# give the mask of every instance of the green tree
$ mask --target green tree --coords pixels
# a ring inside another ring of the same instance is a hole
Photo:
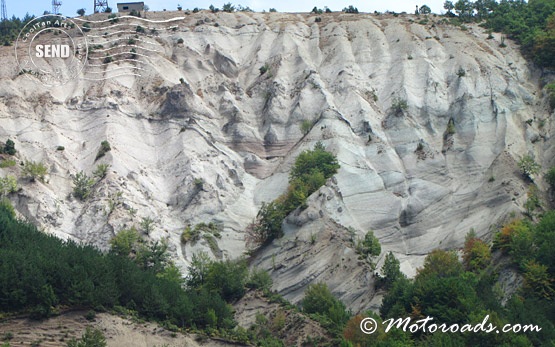
[[[227,3],[223,5],[222,10],[222,11],[226,12],[231,13],[235,11],[235,5],[234,7],[231,3]]]
[[[304,179],[315,171],[321,172],[326,179],[335,174],[339,168],[339,165],[334,155],[326,150],[322,143],[318,142],[312,151],[303,151],[297,158],[290,174],[290,180],[299,179]]]
[[[79,199],[83,201],[87,199],[90,195],[92,190],[93,185],[95,184],[95,180],[90,177],[82,171],[81,171],[74,176],[73,177],[73,195]]]
[[[452,1],[445,1],[444,4],[443,8],[448,11],[446,12],[451,14],[455,7]]]
[[[93,171],[93,176],[100,180],[106,177],[110,165],[108,164],[100,163],[102,164],[98,164],[94,172]]]
[[[205,284],[209,269],[212,262],[210,258],[207,253],[201,251],[201,252],[193,254],[192,258],[191,263],[188,268],[187,285],[191,288],[200,288]]]
[[[403,278],[406,278],[404,274],[400,270],[400,263],[398,259],[394,255],[391,251],[387,253],[384,262],[382,266],[381,271],[383,278],[383,282],[385,289],[389,289],[394,283]]]
[[[350,316],[347,311],[344,304],[333,296],[328,287],[325,283],[310,284],[305,291],[305,295],[302,301],[302,307],[304,312],[311,314],[318,314],[330,320],[334,325],[335,329],[343,329],[344,324],[346,323]]]
[[[366,233],[364,240],[362,242],[362,253],[373,257],[379,256],[381,252],[381,246],[378,239],[374,236],[374,234],[372,230],[371,230]]]
[[[127,256],[137,247],[137,243],[139,240],[139,236],[137,230],[133,227],[128,229],[124,229],[118,232],[110,241],[111,251],[121,256]]]
[[[459,17],[460,18],[465,21],[470,21],[473,15],[473,4],[471,1],[467,0],[459,0],[455,3],[454,7],[455,11]]]
[[[425,4],[421,6],[419,10],[419,13],[422,14],[426,15],[431,13],[431,8]]]
[[[547,266],[540,264],[533,260],[528,260],[524,265],[524,275],[526,286],[530,289],[537,295],[541,297],[549,300],[555,296],[555,291],[553,288],[553,283],[554,279],[549,275]]]
[[[417,276],[421,278],[430,277],[455,277],[463,273],[463,269],[462,265],[459,261],[456,253],[451,251],[435,250],[426,256],[423,267],[417,271]]]
[[[5,144],[4,147],[4,153],[8,154],[9,155],[16,155],[15,144],[11,139],[8,139]]]
[[[476,237],[475,233],[469,233],[466,238],[465,243],[463,250],[463,263],[468,271],[478,271],[484,269],[490,263],[491,259],[491,253],[490,248],[485,242],[480,239]]]
[[[85,10],[86,12],[85,8],[80,8],[82,9],[78,9],[76,13],[80,16],[84,16],[85,14]]]

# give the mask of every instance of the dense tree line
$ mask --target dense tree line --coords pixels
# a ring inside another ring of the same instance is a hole
[[[476,21],[480,22],[485,21],[483,25],[491,30],[504,33],[521,44],[523,53],[533,59],[538,65],[546,67],[555,67],[555,0],[531,0],[527,2],[520,0],[503,0],[498,2],[494,0],[479,0],[475,1],[465,0],[454,1],[445,1],[444,8],[447,12],[447,16],[454,17],[463,22]]]
[[[20,32],[27,23],[31,21],[35,17],[28,14],[22,19],[14,16],[10,19],[5,20],[0,22],[0,43],[6,46],[11,45],[12,42],[16,40]]]
[[[192,277],[184,284],[179,272],[163,255],[165,248],[160,243],[135,245],[136,239],[127,232],[127,240],[132,239],[130,248],[125,250],[121,244],[113,251],[103,253],[93,247],[78,244],[71,241],[65,241],[38,231],[33,225],[16,219],[13,208],[6,199],[0,203],[0,312],[27,312],[38,318],[47,317],[66,307],[78,307],[105,310],[119,307],[135,311],[144,317],[164,322],[171,326],[229,330],[235,326],[230,302],[243,295],[248,279],[247,265],[241,262],[215,262],[205,259],[192,265],[199,277]],[[132,258],[128,257],[127,251],[137,254]]]

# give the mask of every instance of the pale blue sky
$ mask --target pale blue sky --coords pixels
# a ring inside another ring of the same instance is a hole
[[[194,7],[207,8],[212,4],[217,7],[221,7],[225,3],[230,2],[235,5],[240,4],[244,6],[248,6],[258,12],[264,9],[267,11],[270,7],[274,7],[281,12],[308,12],[315,6],[322,8],[326,5],[334,11],[338,11],[349,5],[353,5],[363,12],[373,12],[376,10],[382,12],[388,10],[398,12],[406,11],[410,13],[414,12],[416,5],[426,4],[431,7],[433,13],[440,13],[444,12],[443,7],[444,0],[433,0],[419,1],[403,0],[399,1],[359,0],[328,0],[324,1],[318,0],[250,0],[233,1],[225,0],[195,0],[189,1],[177,0],[154,0],[150,1],[146,0],[145,3],[149,6],[151,10],[176,10],[178,2],[182,5],[184,9],[193,9]],[[9,18],[13,15],[20,17],[24,16],[26,12],[36,15],[42,15],[45,10],[51,11],[51,7],[52,0],[5,0],[7,5],[7,10]],[[93,9],[94,0],[61,0],[62,4],[60,9],[61,13],[67,16],[75,16],[78,8],[86,8],[87,13],[91,13]],[[116,10],[118,1],[108,0],[109,6]],[[132,0],[122,0],[118,2],[127,2]]]

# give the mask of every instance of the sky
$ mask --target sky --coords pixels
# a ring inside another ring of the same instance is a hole
[[[398,12],[414,12],[416,5],[427,4],[434,13],[443,13],[443,0],[423,0],[419,1],[409,0],[392,1],[374,0],[328,0],[324,1],[318,0],[242,0],[238,1],[226,0],[150,0],[143,0],[149,7],[151,11],[176,10],[178,2],[184,9],[207,8],[212,4],[221,8],[224,3],[230,2],[235,5],[239,4],[249,7],[257,12],[274,7],[280,12],[308,12],[315,6],[322,8],[327,5],[332,11],[338,11],[350,5],[357,7],[359,11],[364,12],[384,11],[388,10]],[[45,10],[52,11],[52,0],[5,0],[9,18],[13,16],[22,17],[27,13],[34,15],[42,15]],[[85,8],[88,15],[94,9],[94,0],[59,0],[63,3],[60,9],[61,14],[68,16],[75,16],[78,9]],[[118,2],[131,2],[136,0],[108,0],[108,5],[116,11]]]

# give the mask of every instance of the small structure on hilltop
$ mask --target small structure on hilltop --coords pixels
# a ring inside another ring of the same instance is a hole
[[[117,3],[118,12],[130,12],[135,11],[139,13],[144,11],[144,6],[145,8],[144,2],[128,2],[124,3]]]

